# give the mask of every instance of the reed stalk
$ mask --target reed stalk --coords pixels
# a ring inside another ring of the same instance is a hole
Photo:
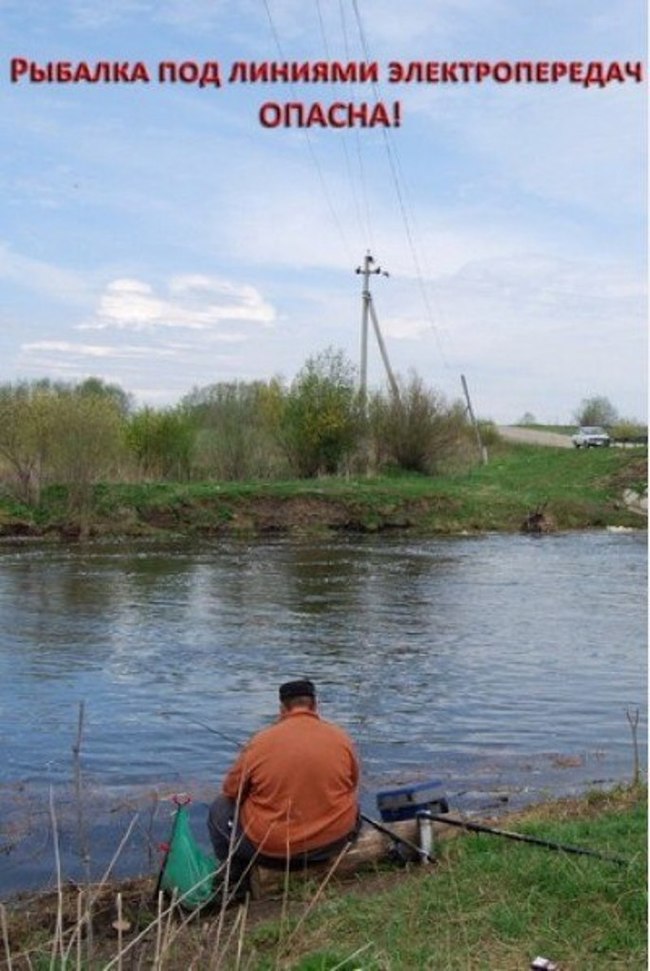
[[[81,753],[84,730],[85,710],[85,701],[80,701],[79,708],[76,738],[72,748],[74,771],[74,782],[77,813],[77,821],[79,845],[79,850],[87,889],[91,884],[91,858],[86,827],[83,794],[81,759]],[[92,922],[89,915],[86,925],[86,942],[88,962],[92,964],[94,950]]]
[[[248,914],[249,900],[247,898],[241,910],[241,920],[240,931],[238,937],[234,971],[239,971],[242,962],[246,925]]]
[[[311,913],[324,892],[325,888],[336,871],[341,861],[350,848],[351,843],[347,843],[340,851],[318,887],[315,894],[309,902],[303,914],[292,932],[286,941],[285,950],[292,944],[300,930]]]
[[[632,737],[633,751],[633,785],[638,786],[641,780],[640,759],[639,755],[638,734],[638,728],[640,713],[639,706],[633,708],[629,707],[626,710],[626,717],[630,727]]]
[[[122,971],[122,956],[121,958],[123,947],[123,921],[122,898],[121,892],[117,892],[117,924],[118,946],[118,956],[119,960],[117,965],[118,971]]]
[[[11,952],[8,931],[5,905],[0,903],[0,923],[2,931],[2,935],[6,961],[7,971],[13,971]]]
[[[161,889],[158,893],[157,902],[156,934],[155,949],[155,956],[159,955],[162,942],[162,922],[161,917],[163,909],[164,897],[164,893]]]
[[[139,814],[135,814],[119,844],[117,849],[103,874],[94,894],[88,893],[88,902],[83,914],[82,918],[75,927],[65,955],[62,955],[64,964],[68,958],[71,950],[81,931],[84,924],[88,927],[92,919],[92,909],[97,901],[106,885],[114,867],[135,826]]]
[[[61,962],[65,967],[65,955],[63,941],[63,892],[58,828],[58,824],[55,809],[53,787],[50,785],[49,796],[50,818],[51,818],[57,885],[57,907],[55,935],[52,944],[50,962],[50,971],[54,969],[56,961],[57,952],[60,952]]]

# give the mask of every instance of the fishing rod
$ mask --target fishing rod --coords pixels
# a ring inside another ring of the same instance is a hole
[[[498,836],[515,841],[528,843],[552,850],[578,855],[584,855],[625,866],[629,865],[629,860],[620,857],[603,854],[597,851],[510,831],[504,830],[465,820],[460,820],[426,810],[422,810],[417,813],[419,817],[424,818],[468,831]],[[434,858],[414,843],[402,837],[365,814],[360,812],[361,819],[397,844],[401,844],[419,857],[429,862],[436,862]],[[195,718],[167,711],[160,714],[166,717],[181,717],[185,720],[193,723],[235,745],[240,748],[243,742],[218,730]]]
[[[218,736],[239,748],[244,744],[242,740],[239,740],[219,730],[215,729],[209,725],[193,717],[171,711],[164,711],[159,714],[164,717],[175,717],[180,718],[184,721],[192,723]]]
[[[425,859],[429,862],[435,862],[434,858],[428,854],[423,852],[421,848],[414,843],[400,836],[367,815],[360,813],[360,818],[378,831],[387,836],[396,844],[401,844],[417,855],[421,859]],[[165,717],[177,717],[190,722],[220,737],[234,745],[240,748],[243,742],[218,730],[199,720],[190,716],[180,715],[171,711],[164,711],[159,714]]]
[[[573,854],[590,856],[605,861],[628,866],[630,861],[620,857],[603,854],[597,851],[565,844],[524,834],[495,828],[474,822],[456,819],[424,809],[416,814],[420,817],[473,832],[482,833],[498,836],[517,841],[529,843],[550,849]]]

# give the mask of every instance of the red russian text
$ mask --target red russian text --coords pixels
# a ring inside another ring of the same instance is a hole
[[[498,84],[510,83],[525,84],[536,83],[540,84],[555,83],[562,81],[587,87],[595,86],[604,87],[612,83],[625,83],[628,79],[640,84],[643,80],[643,62],[614,62],[516,61],[501,61],[494,63],[486,61],[462,61],[454,62],[422,61],[404,63],[393,61],[388,64],[388,83],[446,84],[494,82]]]
[[[101,61],[90,64],[86,62],[52,61],[42,65],[24,58],[12,58],[10,69],[11,83],[18,83],[24,78],[30,83],[64,84],[91,83],[122,83],[131,84],[139,82],[150,83],[150,75],[144,62],[115,62]]]
[[[375,104],[338,102],[325,106],[319,103],[305,104],[297,102],[282,103],[267,102],[259,109],[259,121],[264,128],[304,128],[317,127],[338,129],[357,127],[367,128],[382,127],[399,127],[401,123],[401,104],[397,101],[388,106],[381,102]]]
[[[376,83],[379,79],[379,65],[375,62],[352,62],[342,63],[338,61],[296,62],[252,62],[236,61],[231,68],[228,83]]]

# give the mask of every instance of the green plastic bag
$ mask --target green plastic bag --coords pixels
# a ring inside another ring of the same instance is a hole
[[[204,852],[198,844],[192,832],[186,804],[180,804],[176,810],[168,850],[163,864],[158,887],[170,893],[174,893],[184,907],[189,910],[195,909],[207,903],[216,894],[215,874],[219,867],[219,863],[215,857]]]

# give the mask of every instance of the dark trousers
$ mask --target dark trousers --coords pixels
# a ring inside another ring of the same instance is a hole
[[[235,827],[235,820],[236,802],[220,793],[211,804],[208,817],[208,830],[217,861],[223,865],[230,855],[230,864],[233,875],[239,875],[249,867],[254,858],[258,855],[256,847],[249,841],[238,822]]]
[[[254,863],[273,868],[288,868],[292,870],[303,868],[313,863],[325,862],[340,852],[345,846],[357,837],[361,820],[359,816],[354,830],[342,838],[325,846],[295,855],[288,862],[285,858],[270,857],[260,853],[253,843],[247,837],[235,817],[236,802],[220,793],[211,805],[208,818],[208,829],[215,855],[220,863],[225,862],[230,854],[230,863],[232,878],[238,878]]]

